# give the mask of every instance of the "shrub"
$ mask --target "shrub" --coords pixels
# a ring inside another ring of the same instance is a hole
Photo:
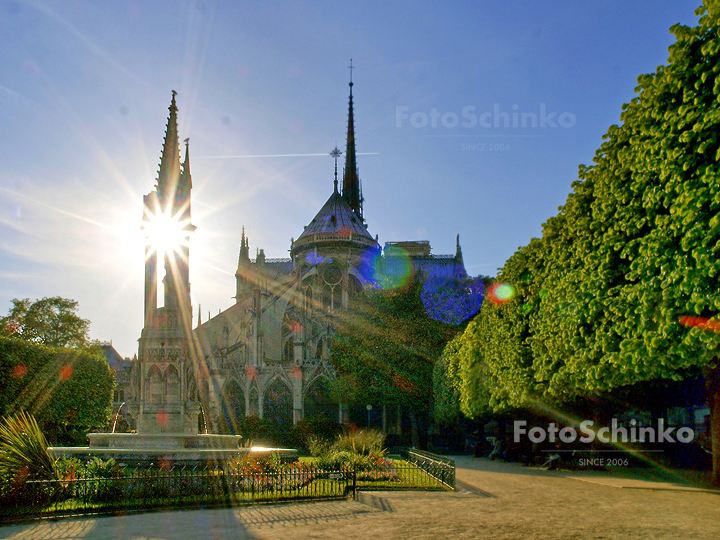
[[[374,430],[359,430],[355,432],[345,435],[338,436],[335,442],[332,446],[332,451],[346,450],[361,455],[370,455],[371,453],[380,454],[384,453],[383,446],[385,440],[385,436],[382,432]]]
[[[27,480],[52,480],[58,478],[55,459],[49,454],[47,442],[35,419],[31,414],[21,411],[12,416],[4,418],[0,427],[0,497],[30,502],[45,497],[49,493],[34,493],[30,493],[27,484]]]
[[[332,445],[332,442],[328,439],[316,437],[309,437],[306,442],[308,450],[313,457],[319,457],[329,453]]]

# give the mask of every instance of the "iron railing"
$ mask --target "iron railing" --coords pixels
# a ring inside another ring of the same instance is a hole
[[[55,518],[96,514],[110,514],[120,512],[139,512],[149,509],[231,506],[306,500],[321,500],[355,498],[359,490],[441,490],[454,487],[454,464],[450,475],[448,463],[434,464],[428,459],[420,460],[417,451],[407,451],[405,459],[384,459],[373,468],[345,466],[323,467],[298,462],[273,470],[230,470],[190,467],[119,469],[105,473],[103,478],[68,478],[60,480],[29,480],[17,486],[0,486],[0,524],[51,517]]]
[[[397,452],[402,458],[421,469],[428,475],[434,478],[444,486],[453,490],[455,489],[455,463],[452,459],[425,451],[420,450],[413,448],[400,448]]]

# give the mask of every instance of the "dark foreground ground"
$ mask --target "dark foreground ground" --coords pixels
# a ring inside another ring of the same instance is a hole
[[[361,494],[360,501],[312,503],[232,509],[197,510],[69,520],[0,527],[0,539],[158,539],[298,539],[329,538],[346,540],[359,539],[483,539],[718,539],[720,535],[720,492],[695,488],[670,475],[630,470],[607,473],[541,470],[469,457],[457,457],[458,493],[381,492]]]

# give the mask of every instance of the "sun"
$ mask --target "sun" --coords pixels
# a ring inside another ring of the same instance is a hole
[[[187,247],[189,242],[188,228],[186,223],[179,219],[179,216],[172,217],[164,213],[160,213],[156,215],[150,215],[148,220],[143,225],[147,243],[150,247],[152,252],[165,253],[179,253],[183,247]]]

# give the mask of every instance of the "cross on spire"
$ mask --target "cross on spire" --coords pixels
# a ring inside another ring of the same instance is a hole
[[[350,67],[349,65],[350,73],[350,84],[352,87],[352,70],[355,69],[352,64],[352,57],[350,60]]]
[[[337,142],[335,148],[328,154],[334,158],[335,165],[334,180],[334,191],[337,192],[338,183],[337,176],[337,163],[338,157],[342,155],[343,152],[338,149],[337,144]]]

